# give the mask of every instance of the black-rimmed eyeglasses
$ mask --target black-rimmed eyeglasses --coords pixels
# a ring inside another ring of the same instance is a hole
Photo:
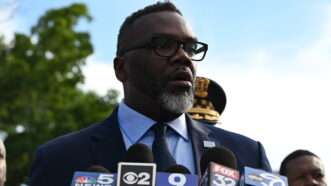
[[[151,40],[146,43],[136,46],[131,47],[123,50],[120,52],[120,56],[127,52],[138,49],[147,48],[153,49],[153,50],[158,56],[165,57],[170,57],[174,56],[177,52],[179,48],[183,48],[187,55],[193,61],[202,61],[204,58],[208,49],[208,45],[204,43],[192,40],[193,41],[185,41],[187,42],[180,41],[174,38],[165,36],[154,36]]]

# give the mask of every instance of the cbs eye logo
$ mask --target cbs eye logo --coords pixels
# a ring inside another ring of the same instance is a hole
[[[155,185],[156,173],[156,165],[153,163],[140,163],[124,162],[120,162],[118,168],[117,186],[150,186]]]
[[[124,174],[123,174],[122,178],[123,182],[129,185],[137,184],[138,185],[150,185],[150,174],[149,174],[146,172],[139,172],[138,174],[134,172],[128,172]]]

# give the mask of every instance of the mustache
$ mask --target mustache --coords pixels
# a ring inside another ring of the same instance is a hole
[[[171,74],[166,78],[170,81],[175,80],[179,80],[190,81],[193,85],[196,77],[195,72],[190,68],[185,66],[182,66],[175,68]]]

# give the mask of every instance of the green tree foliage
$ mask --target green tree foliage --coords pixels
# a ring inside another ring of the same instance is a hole
[[[81,19],[92,21],[85,4],[72,4],[71,6],[47,11],[32,28],[30,35],[16,33],[13,42],[7,46],[0,38],[0,129],[6,131],[9,137],[6,141],[8,170],[7,185],[18,185],[26,180],[33,160],[37,146],[59,135],[80,129],[105,118],[111,113],[117,100],[117,91],[111,89],[107,95],[102,97],[92,92],[85,92],[77,87],[84,82],[84,76],[81,69],[87,57],[93,53],[93,47],[88,33],[77,31],[75,27]]]

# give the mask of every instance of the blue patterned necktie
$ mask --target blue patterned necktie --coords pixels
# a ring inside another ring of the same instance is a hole
[[[155,138],[152,147],[155,163],[157,164],[157,170],[160,171],[164,171],[170,167],[171,166],[175,165],[176,163],[175,159],[172,156],[169,150],[168,145],[166,138],[166,135],[167,125],[162,123],[156,123],[152,128],[153,132],[154,130]]]

